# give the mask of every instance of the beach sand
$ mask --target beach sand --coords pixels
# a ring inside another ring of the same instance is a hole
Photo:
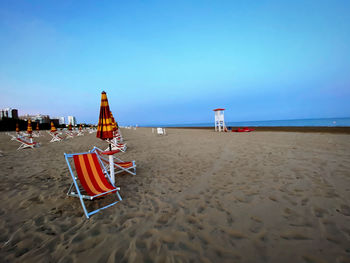
[[[117,177],[123,201],[86,219],[78,199],[65,196],[71,181],[63,153],[85,152],[95,145],[104,148],[108,145],[91,134],[49,144],[49,135],[35,139],[41,143],[41,148],[16,151],[19,145],[4,133],[0,133],[0,179],[0,229],[0,262],[309,262],[350,262],[350,134],[344,134],[259,131],[248,133],[216,133],[212,130],[197,129],[167,129],[167,136],[152,135],[151,128],[140,128],[136,130],[122,129],[128,147],[127,151],[117,155],[124,160],[136,160],[137,176],[126,174]],[[103,204],[106,200],[97,200],[89,205]]]

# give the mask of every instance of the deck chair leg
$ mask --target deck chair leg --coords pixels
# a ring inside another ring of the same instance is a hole
[[[82,197],[81,196],[80,194],[79,198],[83,208],[85,214],[88,219],[89,219],[89,214],[91,213],[88,213],[87,209],[86,209],[84,201]]]
[[[68,197],[71,193],[72,188],[74,184],[74,181],[70,186],[67,192]]]
[[[118,190],[116,193],[116,194],[119,200],[122,201],[122,197],[120,195]]]

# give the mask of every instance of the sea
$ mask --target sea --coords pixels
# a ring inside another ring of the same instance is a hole
[[[234,122],[226,121],[225,123],[227,127],[277,127],[318,127],[316,126],[323,127],[350,127],[350,117],[345,117],[343,118],[329,118],[307,119],[302,119],[280,120],[253,121],[246,121]],[[144,125],[147,127],[209,127],[214,126],[214,121],[210,123],[173,124],[151,125]]]

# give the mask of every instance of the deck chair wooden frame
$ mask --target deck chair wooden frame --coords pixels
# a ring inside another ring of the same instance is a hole
[[[122,199],[119,193],[121,187],[116,187],[106,179],[110,177],[107,170],[103,165],[101,167],[101,161],[96,153],[86,152],[87,153],[64,154],[73,182],[70,187],[67,193],[68,196],[78,197],[79,198],[86,217],[88,218],[92,215],[102,210],[112,206],[122,201]],[[112,193],[116,194],[117,201],[115,201],[105,206],[99,208],[95,210],[89,212],[85,206],[84,199],[90,200],[91,201],[95,199]],[[73,159],[75,169],[75,173],[74,173],[69,159]]]
[[[126,172],[132,175],[136,175],[136,164],[134,160],[129,162],[126,162],[115,156],[113,156],[114,160],[115,175],[116,174]],[[109,159],[107,156],[100,154],[104,151],[99,148],[95,146],[94,146],[91,152],[95,152],[99,157],[100,161],[101,161],[103,166],[104,166],[108,168],[105,168],[109,170]]]

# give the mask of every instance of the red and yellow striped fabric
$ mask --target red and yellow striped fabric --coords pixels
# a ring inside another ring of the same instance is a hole
[[[16,123],[16,131],[17,133],[20,132],[19,125],[20,124]]]
[[[116,188],[111,185],[107,180],[102,171],[99,161],[98,161],[96,153],[90,153],[88,154],[82,154],[73,156],[74,161],[77,174],[82,186],[88,194],[88,195],[92,196],[116,189]]]
[[[111,113],[110,111],[107,97],[106,92],[103,91],[101,95],[101,102],[99,120],[97,129],[97,133],[96,137],[104,140],[107,139],[112,139],[113,137],[113,127],[111,117]]]
[[[114,164],[115,164],[121,167],[125,168],[129,168],[133,166],[133,162],[115,162],[114,160]],[[105,159],[101,159],[102,161],[103,162],[107,165],[109,165],[109,161]]]
[[[114,163],[124,168],[128,168],[133,166],[133,162],[116,162]]]
[[[80,124],[79,129],[81,132],[82,130],[82,126]]]
[[[71,131],[72,131],[72,125],[70,123],[68,126],[68,130]]]
[[[36,126],[36,131],[37,131],[41,130],[39,128],[39,121]]]
[[[52,132],[56,132],[57,130],[54,125],[52,121],[51,123],[51,127],[50,131]]]
[[[111,117],[113,129],[113,131],[117,131],[118,130],[116,122],[112,113],[111,111]]]
[[[27,134],[32,134],[32,128],[31,121],[32,120],[28,119],[27,132]]]

